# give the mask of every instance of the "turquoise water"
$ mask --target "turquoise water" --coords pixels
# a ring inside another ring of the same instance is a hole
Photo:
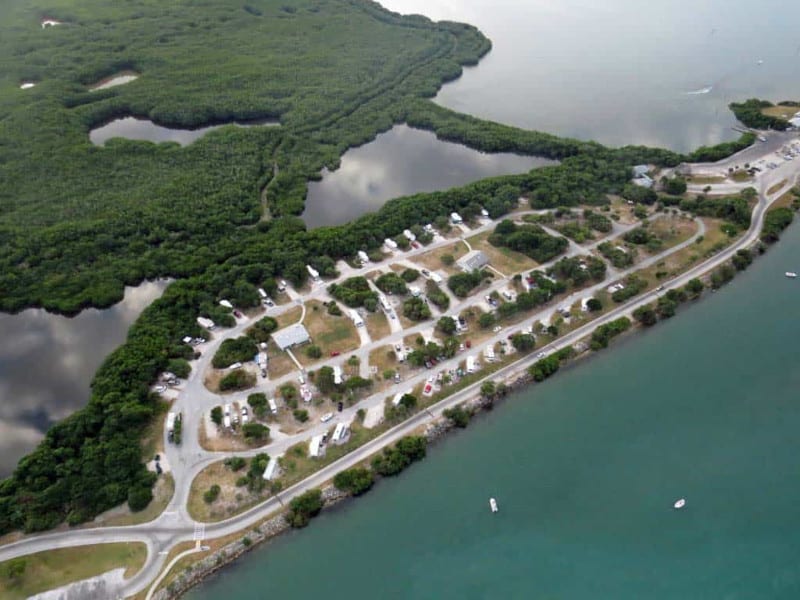
[[[776,248],[726,288],[682,312],[676,319],[614,345],[612,349],[508,400],[461,433],[432,448],[429,458],[395,480],[383,481],[368,496],[322,516],[309,527],[256,550],[189,595],[192,600],[325,597],[357,599],[386,598],[700,598],[733,599],[800,597],[800,413],[798,357],[800,284],[782,275],[800,261],[800,228],[794,226]],[[500,514],[489,514],[488,496],[499,499]],[[687,497],[687,508],[677,512],[670,507],[676,498]]]

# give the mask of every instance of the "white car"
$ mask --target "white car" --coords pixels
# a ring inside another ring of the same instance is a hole
[[[167,389],[167,387],[163,385],[157,385],[156,387],[155,385],[154,391],[157,393],[162,393],[166,391]]]
[[[501,331],[502,328],[503,327],[498,325],[493,328],[493,332],[495,333],[499,333],[497,332]]]
[[[334,414],[330,412],[323,414],[320,418],[321,423],[326,423],[333,419]]]

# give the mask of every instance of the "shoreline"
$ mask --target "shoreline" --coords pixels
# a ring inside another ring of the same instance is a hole
[[[251,550],[269,543],[293,529],[285,518],[285,510],[268,517],[246,533],[242,532],[236,539],[194,563],[191,569],[180,574],[167,586],[152,594],[152,600],[176,600]],[[536,382],[528,372],[530,353],[517,363],[512,363],[509,367],[518,366],[498,381],[506,385],[504,392],[491,398],[476,394],[458,404],[470,414],[470,423],[482,414],[494,410],[497,405],[506,401],[511,396],[544,381]],[[449,418],[440,415],[424,426],[423,436],[429,449],[445,439],[459,429],[469,429],[469,424],[465,428],[460,428]],[[323,502],[323,511],[328,511],[346,501],[357,500],[356,496],[340,491],[330,482],[321,487]],[[611,345],[604,348],[580,352],[563,362],[559,370],[568,372],[609,349]],[[615,338],[615,341],[630,340],[653,327],[634,321],[631,328]],[[718,290],[708,287],[706,292],[685,302],[682,307],[695,305]],[[769,250],[768,245],[762,253],[754,253],[754,263]],[[712,269],[700,277],[706,284]],[[376,475],[375,486],[383,478]],[[762,242],[756,241],[750,248],[756,247]]]

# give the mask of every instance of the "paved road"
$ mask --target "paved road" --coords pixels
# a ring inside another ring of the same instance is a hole
[[[100,543],[134,541],[146,543],[149,557],[142,570],[125,584],[124,595],[132,595],[146,588],[163,567],[167,551],[179,542],[193,540],[196,536],[195,524],[185,509],[191,480],[205,465],[218,459],[225,454],[205,452],[199,445],[196,434],[204,410],[221,401],[202,384],[202,376],[222,339],[240,334],[250,323],[243,318],[222,337],[209,341],[194,369],[196,376],[187,381],[174,407],[184,412],[184,444],[179,448],[168,444],[166,453],[176,480],[176,493],[165,512],[152,522],[134,526],[72,530],[25,537],[20,541],[0,546],[0,561],[43,550]],[[479,381],[398,425],[365,445],[263,503],[239,515],[218,523],[205,525],[205,537],[216,537],[236,532],[249,526],[281,508],[281,503],[330,479],[336,472],[360,462],[384,446],[408,434],[437,416],[444,410],[474,396],[481,386]],[[767,207],[789,189],[797,179],[798,165],[793,161],[763,175],[759,182],[759,199],[753,211],[751,226],[747,233],[732,246],[665,284],[664,291],[651,291],[578,328],[540,350],[548,353],[576,342],[590,334],[597,326],[633,312],[637,308],[651,302],[667,290],[683,286],[690,280],[724,263],[739,249],[748,247],[757,241]],[[491,379],[502,379],[525,369],[535,358],[530,356],[491,375]],[[607,280],[563,299],[558,305],[568,305],[610,284]],[[342,413],[342,418],[352,419],[357,409],[382,402],[386,394],[377,394]],[[294,436],[267,446],[266,451],[274,454],[299,440]],[[515,330],[532,324],[555,309],[552,305],[515,326]],[[381,345],[431,326],[427,322],[380,341]],[[505,336],[507,331],[503,332],[473,348],[470,353],[476,354]],[[645,268],[663,258],[663,254],[643,260],[630,271]],[[402,384],[410,387],[424,380],[430,372],[422,372]],[[302,434],[305,438],[330,427],[331,423],[317,425]],[[784,179],[789,182],[767,197],[766,190]],[[694,241],[702,231],[668,252],[674,252]],[[506,280],[492,284],[497,288],[508,285]],[[314,289],[311,296],[325,294],[323,289]],[[450,240],[437,242],[444,246]]]

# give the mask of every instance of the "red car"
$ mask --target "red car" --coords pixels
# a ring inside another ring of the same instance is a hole
[[[331,357],[335,357],[340,355],[340,352],[338,351],[332,351],[330,354]]]
[[[242,317],[242,313],[240,311],[236,310],[234,310],[233,313],[235,317],[240,318]]]
[[[413,248],[418,249],[421,247],[419,243],[415,241],[411,243],[411,244]]]
[[[465,344],[467,349],[471,348],[471,342],[470,340],[466,340]]]

